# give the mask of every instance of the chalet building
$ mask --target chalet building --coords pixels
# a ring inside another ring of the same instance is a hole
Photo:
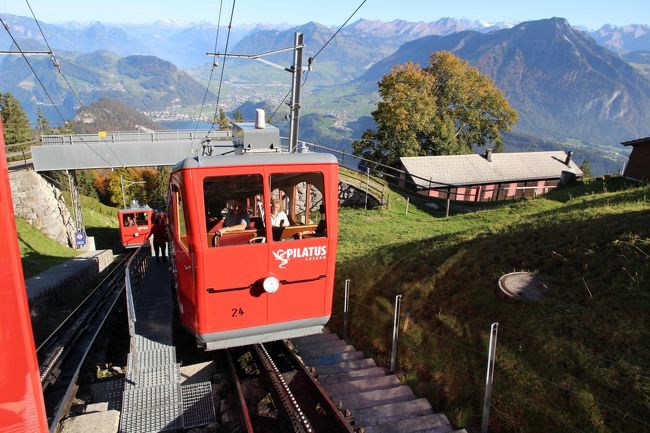
[[[650,181],[650,137],[646,137],[640,139],[622,142],[621,144],[625,146],[632,146],[632,151],[629,157],[622,176],[632,179],[642,181]]]
[[[469,202],[478,202],[507,200],[544,194],[562,183],[567,183],[584,175],[572,158],[572,152],[554,151],[507,153],[494,153],[489,149],[483,154],[412,157],[400,158],[404,173],[401,184],[408,187],[415,184],[420,193],[433,197]]]

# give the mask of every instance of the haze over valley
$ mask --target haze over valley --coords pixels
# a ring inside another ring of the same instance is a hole
[[[445,18],[430,22],[384,21],[359,19],[346,26],[314,60],[311,71],[305,74],[301,102],[303,119],[301,138],[347,149],[350,143],[373,124],[370,116],[378,99],[376,82],[395,65],[411,62],[426,66],[431,52],[447,49],[488,75],[503,91],[513,107],[519,112],[519,121],[506,137],[506,151],[557,148],[575,149],[578,160],[589,159],[597,173],[619,171],[624,159],[619,142],[650,135],[650,25],[606,26],[593,30],[573,27],[567,20],[556,18],[525,22],[488,24],[477,21]],[[211,58],[205,54],[214,50],[217,25],[160,21],[149,24],[49,24],[44,16],[42,27],[65,72],[85,105],[109,97],[131,106],[155,121],[188,121],[211,121],[218,93],[221,107],[231,113],[238,109],[248,118],[258,105],[277,112],[273,121],[283,129],[288,108],[280,104],[290,88],[290,74],[252,60],[219,58],[213,71]],[[303,32],[306,44],[304,60],[314,56],[337,29],[314,22],[295,27],[263,24],[232,26],[228,41],[230,53],[257,53],[292,46],[295,31]],[[33,120],[39,107],[54,122],[56,113],[20,56],[4,56],[0,65],[0,91],[14,93]],[[73,118],[79,105],[48,58],[33,56],[30,61],[66,117]],[[47,49],[32,18],[3,14],[22,49]],[[292,53],[288,52],[267,57],[279,65],[290,66]],[[215,76],[206,95],[206,87],[211,73],[218,78],[223,66],[223,81],[219,91]],[[226,28],[222,25],[217,51],[225,51]],[[5,32],[0,38],[1,49],[15,49]]]

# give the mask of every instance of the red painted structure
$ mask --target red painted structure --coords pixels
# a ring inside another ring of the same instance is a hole
[[[623,176],[640,181],[650,181],[650,137],[647,137],[621,143],[625,146],[632,146],[632,150],[624,170]]]
[[[6,238],[0,259],[0,336],[0,411],[0,432],[44,432],[48,431],[39,372],[39,367],[36,356],[19,249],[18,247],[6,158],[2,123],[0,119],[0,231]]]
[[[148,238],[152,228],[152,223],[153,209],[146,207],[135,207],[137,208],[123,209],[118,211],[118,218],[121,244],[126,248],[136,248],[145,243],[148,242]]]
[[[251,152],[225,156],[190,158],[174,167],[170,179],[168,219],[171,236],[171,254],[181,321],[185,328],[194,335],[201,346],[209,350],[275,340],[317,333],[330,318],[331,312],[337,241],[338,167],[335,156],[319,153]],[[220,233],[227,220],[227,210],[233,200],[239,200],[247,210],[251,221],[245,229]],[[271,227],[271,199],[280,199],[284,205],[290,226]]]

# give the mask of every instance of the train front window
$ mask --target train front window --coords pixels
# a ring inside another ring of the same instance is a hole
[[[135,226],[135,223],[134,214],[130,213],[126,213],[122,215],[123,221],[123,226],[126,227]]]
[[[243,245],[266,241],[263,217],[263,180],[261,175],[250,174],[248,175],[239,175],[208,177],[203,181],[207,240],[209,247],[222,247],[236,245]]]
[[[137,226],[148,226],[148,216],[147,212],[137,212],[136,214],[136,218],[135,222]]]
[[[284,173],[272,174],[270,178],[272,216],[266,220],[272,225],[273,241],[280,241],[299,240],[314,237],[325,237],[327,233],[325,214],[325,194],[323,173],[314,172],[300,172],[298,173]]]

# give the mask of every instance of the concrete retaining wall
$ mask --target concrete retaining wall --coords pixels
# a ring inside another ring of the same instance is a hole
[[[43,272],[26,280],[26,285],[27,295],[30,302],[44,295],[53,293],[74,292],[84,287],[93,281],[96,276],[113,262],[114,258],[113,254],[111,250],[100,250],[87,252]]]

